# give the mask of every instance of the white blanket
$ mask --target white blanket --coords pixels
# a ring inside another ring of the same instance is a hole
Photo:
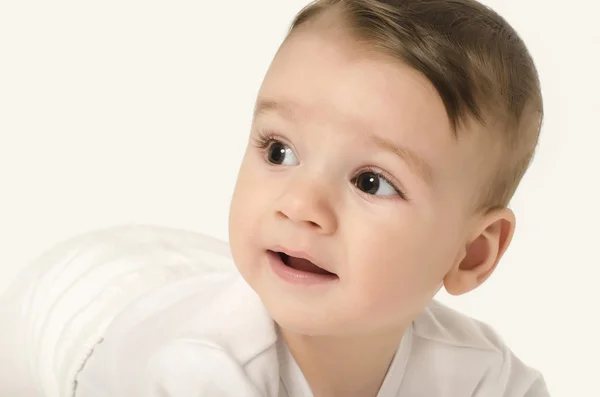
[[[26,397],[71,397],[76,375],[95,345],[101,340],[103,332],[114,317],[131,302],[146,292],[174,281],[220,266],[231,266],[228,244],[193,232],[146,226],[124,226],[86,234],[57,245],[29,266],[25,270],[0,298],[0,395]]]

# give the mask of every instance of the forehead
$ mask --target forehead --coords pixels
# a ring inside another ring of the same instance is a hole
[[[350,39],[339,33],[331,33],[320,31],[302,31],[291,36],[284,44],[276,56],[267,74],[260,93],[267,95],[278,94],[294,97],[292,102],[302,102],[305,115],[315,117],[326,114],[329,118],[337,116],[346,120],[350,119],[354,122],[382,127],[386,124],[396,124],[398,129],[412,124],[422,129],[448,130],[450,126],[442,101],[433,87],[424,76],[400,62],[364,49],[352,43]]]
[[[260,90],[258,103],[273,101],[290,105],[279,109],[288,118],[300,124],[317,128],[325,126],[331,131],[366,132],[407,148],[416,153],[434,168],[447,168],[452,157],[461,157],[457,152],[459,148],[443,103],[434,87],[423,75],[398,61],[366,49],[353,43],[350,37],[338,32],[304,30],[291,35],[282,46],[273,61]]]

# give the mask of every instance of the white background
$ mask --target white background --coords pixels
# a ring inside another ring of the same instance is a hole
[[[0,0],[0,292],[30,260],[59,241],[91,229],[133,222],[191,229],[226,239],[228,205],[249,127],[254,97],[266,69],[295,13],[307,0],[201,1],[69,1],[37,2]],[[600,104],[600,34],[597,17],[600,7],[596,1],[488,0],[488,4],[507,18],[525,39],[539,67],[545,100],[546,119],[538,155],[512,205],[518,216],[518,228],[513,246],[494,276],[478,291],[458,299],[440,295],[440,300],[492,324],[525,362],[543,371],[553,396],[598,396],[600,294],[598,290],[600,227],[600,129],[598,119]]]

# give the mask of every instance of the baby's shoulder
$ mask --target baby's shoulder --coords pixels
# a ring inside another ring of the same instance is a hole
[[[450,308],[433,300],[413,323],[412,330],[411,359],[408,371],[420,379],[428,378],[435,379],[435,384],[448,390],[455,390],[457,394],[451,395],[474,395],[547,396],[544,381],[539,373],[525,364],[517,357],[493,328],[486,324]]]
[[[507,347],[497,332],[487,324],[466,315],[443,304],[435,300],[429,304],[413,323],[413,332],[419,338],[430,341],[432,343],[440,344],[462,348],[469,348],[487,351],[491,354],[500,355]]]

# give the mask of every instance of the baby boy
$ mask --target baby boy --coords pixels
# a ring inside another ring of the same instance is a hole
[[[472,0],[317,0],[299,13],[267,73],[258,95],[248,146],[240,171],[230,211],[230,247],[235,266],[163,292],[161,312],[118,320],[81,373],[78,396],[267,397],[501,397],[548,397],[542,376],[522,363],[489,327],[443,306],[432,299],[441,288],[456,296],[477,288],[492,274],[512,239],[516,217],[507,206],[530,162],[538,140],[543,113],[539,79],[528,49],[511,26],[492,10]]]

